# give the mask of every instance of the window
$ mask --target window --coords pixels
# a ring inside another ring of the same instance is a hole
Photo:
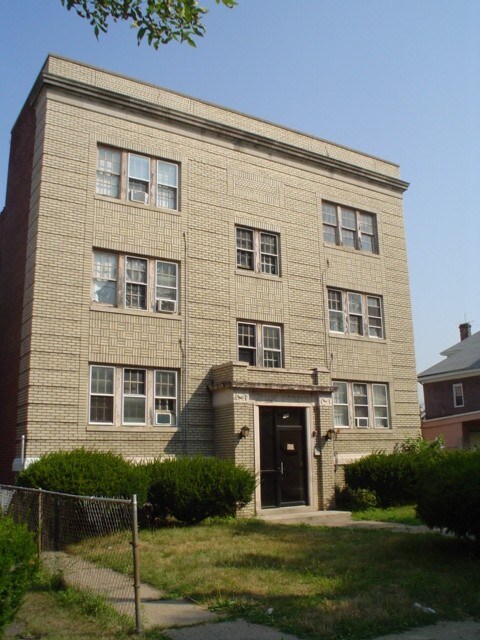
[[[250,229],[242,227],[236,227],[237,268],[253,271],[270,275],[279,275],[279,239],[277,234]]]
[[[97,181],[97,194],[144,204],[154,204],[159,207],[178,211],[179,168],[176,163],[100,146],[98,150]]]
[[[366,384],[357,384],[353,384],[353,393],[354,415],[354,423],[356,427],[369,427],[369,408],[367,386]]]
[[[281,327],[272,325],[253,323],[239,322],[237,326],[238,346],[238,357],[240,361],[245,362],[252,366],[261,366],[269,368],[282,368],[282,344]]]
[[[145,424],[146,418],[146,371],[139,369],[123,369],[123,423],[139,424],[141,425]]]
[[[334,416],[334,427],[349,427],[348,387],[347,382],[336,382],[333,384],[337,387],[333,394]]]
[[[458,384],[453,384],[453,389],[454,407],[462,407],[464,406],[464,402],[463,385],[460,383],[456,383]]]
[[[157,370],[155,373],[155,425],[176,425],[176,418],[177,412],[176,408],[177,400],[177,394],[176,371],[169,371]]]
[[[120,175],[121,157],[120,152],[104,148],[99,148],[98,153],[97,184],[97,193],[116,198],[120,197]]]
[[[349,292],[347,293],[348,301],[348,319],[349,333],[353,335],[363,335],[363,321],[362,298],[361,294]]]
[[[89,420],[90,424],[143,427],[141,426],[156,427],[177,426],[178,394],[178,374],[176,370],[158,369],[148,369],[133,367],[119,367],[99,365],[90,365],[90,399]]]
[[[129,308],[146,310],[147,306],[147,267],[148,263],[146,259],[135,258],[131,257],[126,257],[125,296],[125,306]]]
[[[128,157],[128,199],[134,201],[148,204],[150,191],[150,159],[146,157],[129,154]]]
[[[344,246],[357,250],[370,253],[378,253],[378,241],[375,215],[363,212],[350,208],[331,203],[323,202],[322,207],[323,231],[324,242]]]
[[[179,270],[177,263],[131,256],[118,255],[103,251],[93,251],[92,301],[100,305],[113,307],[152,311],[171,314],[178,312]],[[124,282],[124,287],[118,287],[117,282]]]
[[[331,332],[342,333],[352,335],[363,336],[365,335],[370,338],[378,338],[382,339],[384,336],[382,306],[382,301],[381,297],[362,294],[355,292],[351,292],[334,289],[327,289],[328,299],[329,327]]]
[[[114,404],[114,400],[115,372],[114,367],[106,366],[92,366],[90,374],[90,423],[112,424],[114,416],[113,408]]]
[[[106,252],[94,252],[94,258],[92,292],[92,299],[96,302],[113,306],[116,304],[117,286],[117,256]]]
[[[175,164],[158,160],[157,163],[157,206],[177,210],[178,172],[178,166]]]
[[[156,288],[155,292],[156,298],[156,307],[157,311],[162,311],[172,313],[177,312],[178,283],[177,264],[163,261],[156,261]]]
[[[356,382],[333,381],[332,383],[335,389],[333,396],[334,427],[352,427],[360,429],[371,428],[389,428],[388,387],[384,384]]]

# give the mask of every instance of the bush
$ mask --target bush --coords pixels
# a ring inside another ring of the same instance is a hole
[[[174,516],[178,520],[191,525],[210,517],[234,516],[237,509],[250,502],[255,486],[255,478],[253,473],[242,467],[236,466],[232,461],[197,456],[190,458],[186,457],[154,463],[150,467],[151,485],[149,495],[149,499],[157,513]]]
[[[341,489],[337,486],[336,490],[336,503],[337,507],[350,510],[351,511],[361,511],[377,507],[378,505],[376,494],[372,491],[368,489],[354,489],[348,486]]]
[[[25,526],[15,524],[9,517],[0,517],[0,637],[6,625],[12,622],[22,602],[26,592],[34,580],[37,568],[37,552],[35,543],[32,535]]]
[[[137,494],[138,503],[142,505],[146,500],[148,489],[148,476],[144,467],[131,464],[119,455],[113,453],[82,449],[55,452],[47,454],[20,473],[17,477],[16,484],[20,486],[36,488],[53,491],[80,495],[122,498],[130,498],[132,494]]]
[[[444,455],[429,449],[420,453],[396,451],[392,453],[376,452],[345,467],[345,481],[348,487],[353,490],[364,489],[374,492],[380,507],[384,508],[392,506],[406,505],[415,503],[417,492],[417,486],[420,478],[424,472],[439,455]]]
[[[417,513],[423,522],[432,528],[443,528],[461,537],[473,537],[480,543],[480,451],[454,451],[447,454],[430,466],[419,482],[417,496]]]

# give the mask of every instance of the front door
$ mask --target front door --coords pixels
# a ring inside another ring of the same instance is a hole
[[[262,508],[299,505],[307,503],[305,438],[305,410],[296,408],[268,407],[260,407],[260,448],[261,480],[261,504]]]

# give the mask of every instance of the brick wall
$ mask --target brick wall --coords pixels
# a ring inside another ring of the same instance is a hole
[[[237,319],[282,326],[285,368],[290,381],[312,382],[311,370],[319,367],[320,385],[335,379],[389,384],[391,429],[345,430],[325,451],[326,461],[315,460],[318,476],[318,505],[329,505],[333,488],[333,453],[358,455],[380,447],[390,449],[397,440],[418,433],[419,423],[401,193],[401,188],[391,188],[386,180],[398,178],[398,166],[312,137],[128,79],[51,56],[45,69],[50,73],[82,84],[92,91],[112,91],[124,103],[120,106],[44,87],[36,100],[37,134],[32,182],[32,199],[26,259],[24,350],[20,366],[19,417],[28,422],[27,455],[33,457],[54,449],[83,446],[114,450],[128,457],[175,455],[183,452],[228,455],[228,443],[216,434],[215,425],[232,417],[214,409],[208,386],[212,379],[212,367],[237,359]],[[89,364],[174,369],[180,374],[179,429],[93,425],[88,423]],[[91,303],[92,249],[177,262],[180,270],[179,314],[169,317],[151,312],[102,308]],[[99,144],[179,163],[181,179],[179,212],[96,195],[97,148]],[[325,293],[327,285],[383,296],[385,339],[337,337],[329,333]],[[380,250],[379,256],[323,243],[321,208],[322,199],[356,207],[377,215]],[[280,234],[281,277],[236,270],[235,224]],[[210,133],[207,122],[214,122],[342,162],[352,163],[348,175],[245,143],[240,145],[225,136]],[[171,108],[188,119],[194,115],[205,119],[204,130],[153,114],[157,107]],[[259,368],[247,373],[254,382],[276,380],[276,373]],[[377,172],[381,179],[365,182],[362,171]],[[319,422],[332,424],[331,406]],[[250,418],[235,407],[234,420],[254,419]],[[238,455],[252,456],[241,442]]]
[[[0,482],[11,482],[13,477],[11,467],[12,461],[15,456],[15,450],[20,451],[20,445],[18,441],[22,431],[17,432],[17,405],[19,397],[19,376],[23,301],[24,293],[26,254],[32,175],[34,142],[35,136],[35,112],[30,106],[26,106],[20,115],[12,132],[11,147],[5,209],[0,217],[0,409]]]
[[[480,376],[454,379],[446,381],[427,383],[423,384],[426,414],[426,419],[431,419],[451,415],[457,415],[480,410]],[[454,407],[453,384],[463,384],[464,403],[463,407]]]

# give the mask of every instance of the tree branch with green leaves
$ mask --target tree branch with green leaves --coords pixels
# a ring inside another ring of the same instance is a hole
[[[89,21],[92,26],[97,40],[101,33],[107,33],[110,21],[116,22],[121,21],[130,22],[132,28],[136,30],[138,45],[145,38],[150,46],[158,49],[161,44],[166,44],[173,40],[180,42],[186,42],[195,48],[195,38],[203,37],[206,31],[203,20],[209,9],[199,5],[197,0],[61,0],[62,5],[69,10],[73,10],[81,17]],[[216,4],[222,4],[228,8],[232,8],[237,4],[236,0],[215,0]]]

